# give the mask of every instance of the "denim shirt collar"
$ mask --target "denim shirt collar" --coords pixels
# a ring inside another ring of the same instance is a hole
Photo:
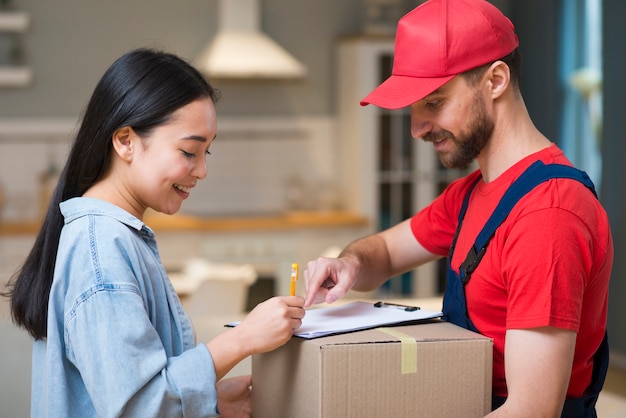
[[[142,221],[123,209],[109,202],[97,198],[81,197],[75,197],[60,203],[60,209],[65,219],[65,225],[81,217],[89,215],[97,215],[108,216],[137,230],[145,229],[150,230]]]

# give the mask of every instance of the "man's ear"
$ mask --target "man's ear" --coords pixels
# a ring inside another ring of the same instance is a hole
[[[117,154],[122,160],[127,161],[131,161],[133,156],[134,149],[135,143],[134,139],[136,136],[132,128],[128,126],[125,126],[115,131],[112,137],[112,142],[113,148]]]
[[[491,93],[493,99],[500,97],[508,88],[510,84],[510,68],[502,61],[495,61],[490,67],[488,71],[490,83],[491,83]]]

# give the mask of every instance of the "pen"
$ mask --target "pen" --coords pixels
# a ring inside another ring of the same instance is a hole
[[[290,294],[291,296],[295,296],[296,292],[296,283],[298,279],[298,274],[299,266],[296,262],[291,265],[291,273],[290,290]]]

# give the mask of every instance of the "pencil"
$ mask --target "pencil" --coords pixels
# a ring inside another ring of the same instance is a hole
[[[290,294],[291,296],[295,296],[296,292],[296,283],[298,279],[298,274],[299,266],[296,262],[291,265],[291,273],[290,290]]]

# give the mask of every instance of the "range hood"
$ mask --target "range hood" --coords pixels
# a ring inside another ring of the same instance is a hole
[[[306,73],[305,67],[272,39],[260,31],[260,11],[259,0],[219,0],[219,29],[217,34],[197,60],[196,66],[201,71],[213,78],[240,79],[289,79],[302,78]]]

